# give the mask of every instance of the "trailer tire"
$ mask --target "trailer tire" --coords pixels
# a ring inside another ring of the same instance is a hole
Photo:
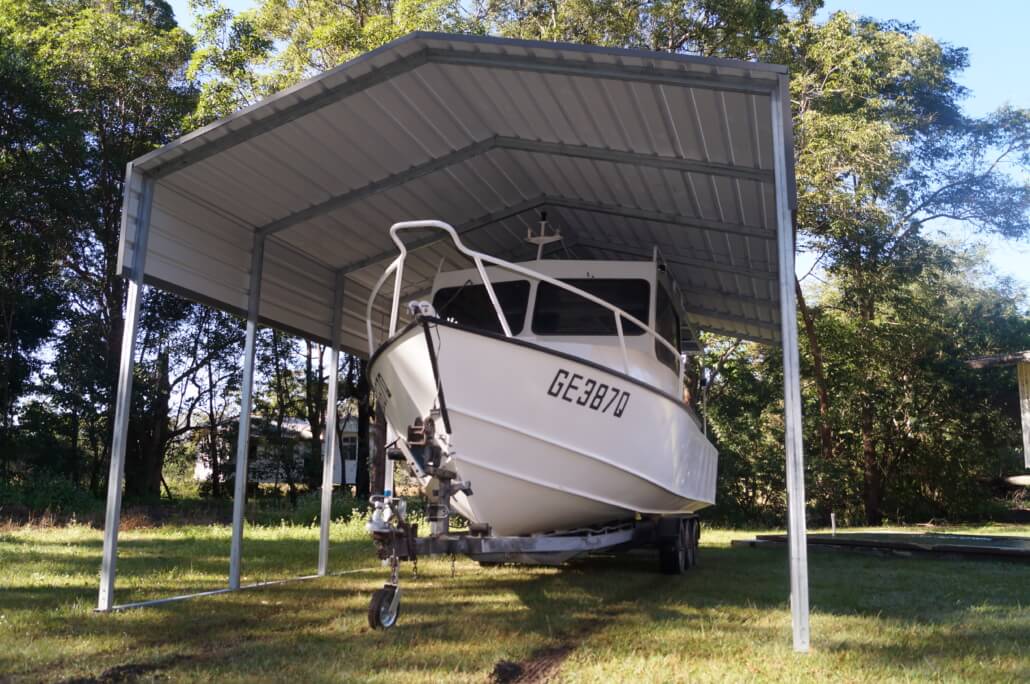
[[[368,613],[368,621],[371,628],[386,630],[396,625],[400,614],[400,602],[396,604],[396,609],[391,611],[396,587],[388,585],[373,592]]]
[[[661,572],[668,575],[681,575],[686,573],[696,560],[696,555],[691,539],[693,535],[690,532],[691,520],[682,518],[678,520],[676,536],[663,541],[659,548],[659,560]]]
[[[693,568],[698,565],[699,551],[700,527],[700,521],[696,518],[691,518],[688,522],[688,559],[689,567]]]

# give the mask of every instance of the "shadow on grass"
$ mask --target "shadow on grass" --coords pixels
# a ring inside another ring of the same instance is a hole
[[[428,679],[473,675],[482,680],[500,658],[522,659],[558,643],[574,648],[613,628],[663,633],[677,645],[704,638],[705,627],[731,643],[788,643],[786,550],[703,547],[700,566],[681,578],[659,575],[655,554],[637,553],[581,559],[561,568],[483,568],[462,560],[453,579],[447,561],[422,561],[422,578],[413,582],[405,569],[401,621],[391,632],[371,632],[364,619],[369,595],[386,578],[386,570],[278,586],[111,615],[95,615],[87,610],[67,611],[58,619],[41,617],[35,628],[58,640],[92,639],[116,646],[69,664],[57,653],[50,664],[64,663],[75,672],[94,672],[173,653],[182,658],[166,665],[177,676],[261,678],[275,671],[277,679],[366,679],[372,674]],[[953,665],[971,653],[983,658],[1019,652],[1030,639],[1030,618],[1013,609],[1030,604],[1030,568],[1007,564],[815,554],[809,560],[814,619],[841,617],[920,627],[897,644],[855,639],[847,634],[815,634],[826,652],[845,650],[868,662],[924,663],[928,655]],[[118,568],[126,589],[118,594],[121,601],[213,588],[209,578],[227,573],[227,540],[215,538],[132,539]],[[0,600],[5,610],[50,611],[82,601],[91,606],[95,598],[100,542],[81,542],[86,553],[69,558],[60,544],[39,544],[31,551],[45,568],[82,579],[68,587],[10,587]],[[246,539],[245,573],[253,578],[312,573],[317,545],[306,539]],[[375,566],[371,544],[362,538],[333,543],[334,569]],[[650,647],[646,637],[605,644],[613,654],[630,654]],[[182,580],[160,575],[190,566],[198,576]],[[0,671],[20,672],[10,653],[0,657]],[[30,678],[52,670],[32,668],[19,673]]]

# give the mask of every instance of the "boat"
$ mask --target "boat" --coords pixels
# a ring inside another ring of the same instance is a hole
[[[394,224],[389,232],[400,253],[376,282],[366,310],[370,382],[390,428],[398,435],[393,454],[404,461],[429,498],[432,534],[447,534],[449,516],[455,512],[468,520],[470,530],[487,537],[566,534],[649,518],[688,516],[715,502],[717,452],[682,393],[686,355],[681,352],[680,333],[685,316],[680,289],[657,258],[645,261],[608,261],[542,258],[542,243],[536,260],[513,263],[468,248],[453,227],[443,221],[411,221]],[[429,300],[400,303],[400,292],[407,249],[401,236],[406,230],[442,230],[473,268],[436,274]],[[375,342],[372,304],[391,275],[394,283],[386,340]]]

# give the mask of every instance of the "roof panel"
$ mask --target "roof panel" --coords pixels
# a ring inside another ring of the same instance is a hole
[[[140,174],[149,174],[156,186],[146,277],[185,294],[237,312],[245,304],[253,231],[269,233],[261,314],[267,322],[320,339],[327,337],[334,272],[348,273],[343,322],[346,348],[364,351],[362,299],[394,252],[386,231],[391,222],[416,218],[443,218],[465,232],[471,246],[499,255],[532,255],[521,237],[544,209],[569,237],[554,253],[646,259],[657,245],[679,279],[691,288],[704,313],[694,320],[699,326],[764,339],[777,337],[776,267],[770,94],[786,78],[783,67],[655,53],[466,36],[412,34],[191,134],[134,162],[126,201],[120,265],[128,270],[141,196]],[[436,244],[413,251],[405,287],[420,288],[443,260],[453,263],[453,250]]]

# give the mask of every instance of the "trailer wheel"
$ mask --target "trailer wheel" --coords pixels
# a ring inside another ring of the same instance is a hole
[[[679,519],[677,527],[677,533],[675,537],[664,542],[659,548],[659,555],[660,569],[663,574],[674,575],[684,574],[693,564],[696,558],[695,550],[691,541],[690,525],[691,521],[687,519]]]
[[[368,612],[369,625],[374,629],[380,629],[387,630],[396,625],[400,612],[400,600],[395,601],[396,587],[387,585],[373,593]]]
[[[688,536],[687,540],[688,548],[688,563],[690,568],[698,566],[698,551],[700,535],[700,523],[697,518],[693,518],[688,521]]]

